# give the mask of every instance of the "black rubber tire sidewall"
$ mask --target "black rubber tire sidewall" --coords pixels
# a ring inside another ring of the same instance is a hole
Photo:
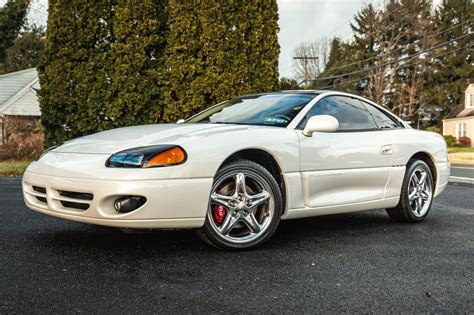
[[[424,221],[430,212],[433,200],[433,198],[431,198],[429,207],[427,212],[423,216],[419,217],[415,216],[410,209],[409,205],[408,196],[409,182],[412,174],[417,168],[421,167],[427,172],[427,176],[430,177],[433,184],[433,195],[435,188],[435,182],[431,170],[427,164],[423,161],[419,160],[409,160],[411,161],[407,164],[407,168],[403,182],[399,204],[395,207],[387,210],[387,211],[391,218],[397,221],[401,222],[414,223],[418,223]]]

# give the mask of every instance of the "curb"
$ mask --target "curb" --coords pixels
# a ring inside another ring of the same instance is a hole
[[[449,183],[452,184],[457,185],[474,186],[474,178],[461,177],[451,176],[449,178]]]

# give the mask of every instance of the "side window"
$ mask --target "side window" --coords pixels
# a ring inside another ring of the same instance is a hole
[[[366,102],[362,101],[359,101],[363,104],[364,104],[367,109],[372,116],[375,121],[377,125],[380,129],[386,129],[399,128],[400,124],[378,109],[372,105]]]
[[[330,115],[335,117],[339,122],[339,126],[338,130],[342,131],[359,130],[368,130],[377,129],[377,126],[369,113],[366,109],[358,100],[347,97],[339,96],[328,96],[318,101],[308,112],[298,127],[303,129],[308,119],[313,116],[318,115]]]

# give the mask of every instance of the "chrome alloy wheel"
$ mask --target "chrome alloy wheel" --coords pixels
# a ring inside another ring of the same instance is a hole
[[[207,216],[212,228],[221,238],[234,243],[245,243],[250,242],[260,237],[267,229],[270,224],[275,213],[275,202],[269,184],[260,176],[252,172],[248,172],[236,171],[218,180],[214,185],[211,194]]]
[[[418,166],[413,172],[410,178],[408,190],[408,199],[409,207],[413,215],[417,217],[422,217],[426,214],[430,207],[431,202],[433,193],[433,182],[431,177],[424,168]]]

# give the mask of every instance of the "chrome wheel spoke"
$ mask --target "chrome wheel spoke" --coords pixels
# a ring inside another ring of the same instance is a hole
[[[239,218],[235,216],[234,216],[229,213],[226,217],[219,230],[224,235],[228,235],[235,225],[239,220]]]
[[[414,212],[418,213],[419,214],[421,207],[420,197],[419,199],[418,197],[415,201],[415,207]]]
[[[427,200],[431,197],[430,196],[428,192],[426,191],[422,191],[421,194],[421,198],[426,201]]]
[[[417,192],[415,188],[409,195],[408,198],[409,196],[409,201],[411,201],[415,200]]]
[[[257,194],[249,196],[250,206],[254,208],[266,202],[270,199],[270,193],[264,190],[263,191]]]
[[[433,190],[433,181],[428,169],[424,167],[417,167],[413,172],[410,179],[408,193],[408,202],[411,212],[417,217],[422,217],[428,212],[430,207]]]
[[[266,180],[265,178],[252,171],[243,170],[230,172],[225,176],[221,177],[214,183],[207,214],[207,218],[214,232],[218,233],[222,239],[235,243],[246,243],[258,239],[266,231],[273,221],[275,213],[275,201],[270,184]],[[226,211],[225,213],[219,206],[224,207]]]
[[[233,208],[233,206],[236,201],[235,197],[233,196],[228,196],[216,193],[212,193],[211,196],[211,201],[216,204],[218,204],[224,207],[231,208]]]
[[[242,173],[238,173],[235,177],[235,194],[236,196],[241,195],[246,195],[246,190],[245,175]]]
[[[419,180],[418,181],[419,184],[424,186],[425,185],[427,173],[424,171],[419,173],[421,174],[421,176]]]
[[[261,227],[259,223],[257,221],[254,214],[251,211],[249,214],[244,216],[243,219],[243,220],[250,230],[254,233],[258,233],[261,231]]]
[[[419,184],[419,180],[416,174],[417,173],[414,173],[412,179],[413,183],[415,187]]]

